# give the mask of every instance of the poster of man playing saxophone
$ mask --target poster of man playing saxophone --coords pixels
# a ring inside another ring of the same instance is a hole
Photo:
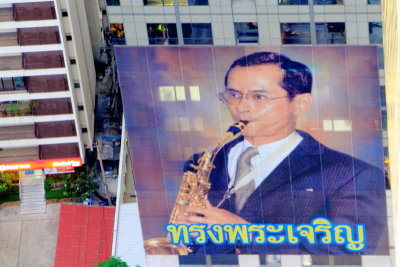
[[[389,253],[386,207],[386,188],[383,169],[383,154],[379,81],[375,46],[363,46],[239,47],[186,47],[116,47],[116,56],[126,124],[146,253],[151,254],[304,254],[327,255],[385,255]]]

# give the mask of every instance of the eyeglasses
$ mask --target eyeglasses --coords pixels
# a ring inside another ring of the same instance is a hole
[[[240,103],[239,102],[246,96],[246,100],[248,100],[254,105],[266,105],[271,104],[271,101],[274,100],[282,98],[287,98],[288,96],[289,95],[284,96],[271,98],[264,94],[260,93],[252,93],[244,94],[238,91],[234,90],[225,90],[225,91],[218,94],[218,97],[221,102],[231,105],[235,105]]]

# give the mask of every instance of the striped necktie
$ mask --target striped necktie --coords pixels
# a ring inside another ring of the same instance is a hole
[[[258,151],[256,147],[249,147],[241,154],[238,160],[235,178],[235,186],[248,174],[251,172],[251,158],[258,154]],[[235,201],[236,211],[239,212],[242,208],[247,199],[254,190],[255,188],[255,184],[254,180],[252,180],[242,187],[238,189],[236,193],[236,197]]]

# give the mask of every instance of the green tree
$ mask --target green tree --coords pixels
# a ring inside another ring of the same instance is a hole
[[[92,266],[95,267],[129,267],[127,263],[121,260],[120,258],[110,257],[111,258],[103,262],[98,263]],[[138,265],[136,265],[136,267],[141,267]]]
[[[98,189],[98,184],[94,182],[94,178],[96,177],[96,173],[94,169],[92,169],[85,165],[82,167],[77,169],[74,175],[71,175],[70,178],[65,181],[64,195],[68,197],[72,197],[77,198],[78,201],[82,201],[86,199]]]

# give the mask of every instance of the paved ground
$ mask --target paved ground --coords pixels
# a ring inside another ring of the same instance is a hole
[[[10,206],[0,208],[0,266],[5,267],[23,267],[27,266],[34,267],[48,267],[53,266],[54,262],[59,220],[60,204],[47,204],[47,214],[27,215],[19,215],[20,206]]]

